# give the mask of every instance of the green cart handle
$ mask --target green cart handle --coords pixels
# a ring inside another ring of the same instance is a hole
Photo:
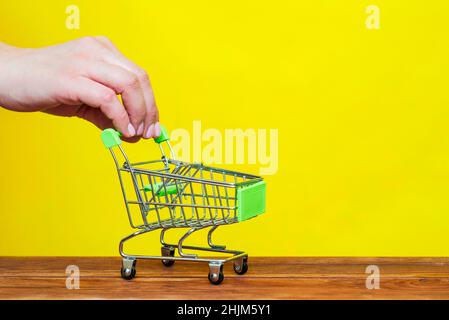
[[[120,145],[122,141],[120,138],[123,134],[119,132],[112,128],[107,128],[109,129],[104,129],[101,134],[101,138],[105,147],[110,148]],[[169,141],[170,139],[168,131],[165,126],[161,125],[160,124],[161,133],[158,137],[154,138],[154,141],[159,144],[165,141]]]
[[[166,141],[169,141],[170,139],[168,131],[165,126],[161,125],[160,126],[160,131],[161,131],[159,136],[155,138],[154,139],[155,142],[159,144]]]

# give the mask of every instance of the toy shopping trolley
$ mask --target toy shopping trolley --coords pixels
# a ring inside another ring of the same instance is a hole
[[[104,144],[110,151],[115,162],[126,208],[131,227],[138,230],[122,239],[119,246],[119,251],[123,259],[121,273],[122,278],[129,280],[136,276],[136,263],[138,259],[160,259],[165,266],[170,267],[178,260],[205,262],[209,264],[209,281],[214,284],[219,284],[224,280],[223,263],[233,260],[235,273],[242,275],[248,271],[248,254],[242,251],[228,250],[225,246],[212,244],[212,234],[220,225],[227,225],[244,221],[264,213],[265,207],[266,184],[261,177],[232,171],[209,167],[199,163],[188,163],[176,160],[165,127],[161,126],[161,135],[154,139],[162,153],[162,159],[135,163],[130,162],[121,145],[120,133],[112,129],[107,129],[102,132],[101,137]],[[135,237],[158,229],[160,230],[161,256],[133,255],[124,253],[123,247],[125,242]],[[193,233],[206,228],[210,228],[207,235],[207,247],[184,245],[184,241]],[[167,243],[163,238],[168,229],[184,228],[188,231],[180,238],[177,244]],[[214,254],[225,254],[227,257],[217,258],[203,257],[196,254],[186,253],[184,249],[210,252]],[[169,151],[170,157],[165,156],[165,151]],[[178,255],[174,256],[176,248]]]

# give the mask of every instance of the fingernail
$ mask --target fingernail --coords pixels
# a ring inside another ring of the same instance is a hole
[[[128,133],[130,137],[134,136],[136,133],[135,129],[131,123],[129,123],[128,126]]]
[[[151,124],[148,128],[144,136],[144,138],[148,139],[153,136],[154,128],[154,124]]]
[[[142,135],[144,128],[144,123],[142,122],[139,126],[137,131],[137,135]]]
[[[155,137],[159,137],[161,135],[161,131],[160,127],[159,122],[156,122],[154,129]]]

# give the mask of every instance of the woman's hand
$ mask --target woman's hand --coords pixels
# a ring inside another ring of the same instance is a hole
[[[145,138],[157,137],[161,134],[158,119],[158,112],[149,78],[144,70],[129,60],[105,37],[86,37],[58,45],[35,49],[25,49],[13,47],[0,43],[0,106],[16,111],[41,111],[60,116],[75,116],[86,119],[102,129],[113,126],[127,137],[141,136]],[[123,106],[117,96],[121,95]]]

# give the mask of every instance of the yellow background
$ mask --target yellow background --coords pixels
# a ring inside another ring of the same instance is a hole
[[[2,1],[0,8],[0,32],[2,41],[19,46],[38,47],[62,42],[86,35],[107,35],[127,56],[145,68],[151,76],[162,120],[170,128],[192,128],[192,120],[201,120],[204,128],[279,128],[279,169],[276,175],[268,176],[267,215],[217,231],[216,242],[247,250],[252,255],[335,255],[370,256],[449,255],[449,32],[449,1],[239,1],[76,1]],[[84,121],[41,114],[22,114],[0,110],[1,143],[0,255],[117,255],[118,240],[130,232],[112,159],[101,143],[98,129]],[[77,3],[81,11],[81,30],[68,30],[65,26],[65,7]],[[159,157],[151,141],[129,147],[136,161]],[[365,26],[366,6],[376,4],[381,11],[381,30],[368,30]],[[140,253],[159,253],[157,235],[129,246]],[[237,165],[235,169],[257,173],[257,166]]]

